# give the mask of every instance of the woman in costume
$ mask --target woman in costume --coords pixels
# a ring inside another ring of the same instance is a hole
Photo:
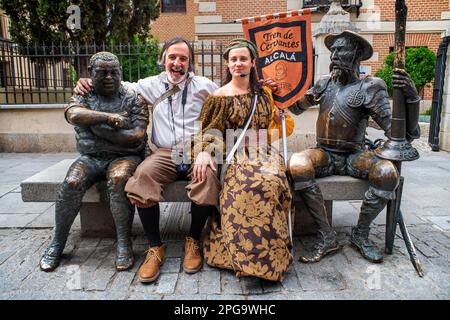
[[[293,213],[291,191],[286,175],[284,161],[277,150],[270,143],[272,129],[280,131],[280,112],[274,105],[271,90],[268,86],[261,86],[257,79],[255,67],[257,51],[253,43],[244,39],[234,39],[227,47],[223,56],[227,63],[227,73],[225,85],[215,91],[204,103],[200,117],[202,124],[202,135],[194,140],[194,152],[200,150],[196,158],[192,172],[194,179],[203,180],[208,166],[215,169],[214,157],[225,149],[224,138],[228,129],[243,129],[246,123],[250,121],[246,135],[254,139],[243,139],[230,165],[224,164],[221,175],[223,183],[220,199],[220,217],[212,218],[211,229],[204,242],[204,257],[209,266],[234,270],[237,276],[253,276],[274,281],[281,281],[293,258],[290,251],[291,247],[289,236],[288,220],[289,208]],[[287,116],[287,126],[288,136],[293,130],[293,119]],[[256,107],[250,120],[251,114],[256,99]],[[210,150],[216,150],[216,154],[211,154]]]

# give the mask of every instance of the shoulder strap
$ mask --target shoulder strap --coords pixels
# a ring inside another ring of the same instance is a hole
[[[165,92],[159,97],[156,100],[153,105],[153,110],[155,110],[156,106],[161,102],[167,98],[171,96],[180,91],[180,88],[176,85],[170,89]]]
[[[242,131],[235,144],[226,158],[226,163],[230,163],[232,158],[233,158],[234,154],[239,146],[247,130],[255,112],[258,98],[258,94],[255,94],[253,102],[253,106],[249,116],[248,117],[245,125]]]
[[[153,108],[151,109],[155,110],[155,109],[159,103],[160,103],[164,100],[171,97],[171,96],[180,91],[180,89],[178,85],[174,85],[171,89],[169,89],[156,99],[153,105]],[[187,93],[187,88],[192,79],[192,77],[190,77],[186,79],[185,85],[185,89],[183,93],[183,102],[185,105],[186,101]]]

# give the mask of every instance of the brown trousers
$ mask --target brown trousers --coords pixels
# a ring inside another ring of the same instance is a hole
[[[177,180],[177,175],[176,166],[171,156],[172,149],[167,148],[158,148],[138,166],[134,174],[128,181],[125,187],[125,191],[131,203],[137,206],[143,208],[151,207],[160,202],[164,202],[162,195],[162,190],[164,186]],[[206,174],[206,179],[201,182],[190,182],[186,187],[189,198],[195,203],[199,205],[218,205],[219,194],[221,189],[219,180],[215,172],[208,167]],[[191,176],[191,168],[188,175],[189,180]]]

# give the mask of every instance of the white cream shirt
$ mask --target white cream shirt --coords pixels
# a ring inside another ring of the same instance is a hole
[[[152,143],[158,147],[170,148],[183,140],[183,117],[182,94],[185,84],[185,80],[178,84],[180,91],[172,95],[173,120],[175,125],[175,136],[178,141],[174,141],[172,118],[170,110],[169,98],[161,101],[153,112],[152,120],[152,135],[151,139]],[[213,82],[205,77],[199,76],[195,76],[191,71],[188,76],[192,79],[188,85],[187,97],[184,109],[184,134],[185,140],[189,139],[191,135],[197,133],[199,129],[197,122],[199,119],[201,109],[205,100],[218,86]],[[124,85],[132,88],[141,94],[148,103],[153,105],[157,98],[167,91],[165,83],[169,84],[169,90],[174,86],[168,81],[166,72],[160,74],[142,79],[135,83],[124,82]]]

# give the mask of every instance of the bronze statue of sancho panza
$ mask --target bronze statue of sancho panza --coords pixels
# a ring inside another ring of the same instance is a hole
[[[118,58],[110,52],[98,52],[91,57],[88,69],[93,83],[93,89],[85,96],[75,95],[71,97],[65,112],[66,120],[73,125],[76,132],[77,148],[81,155],[70,167],[64,181],[58,190],[55,208],[55,223],[54,236],[50,244],[40,262],[40,268],[45,271],[51,271],[59,265],[69,232],[74,220],[80,209],[83,196],[89,187],[101,180],[106,180],[108,198],[117,233],[117,248],[115,264],[118,270],[125,270],[131,267],[134,262],[131,240],[131,225],[134,212],[134,208],[128,200],[124,192],[124,187],[128,179],[133,173],[138,164],[143,160],[147,142],[147,129],[149,114],[147,106],[143,98],[133,91],[121,85],[121,68]]]

